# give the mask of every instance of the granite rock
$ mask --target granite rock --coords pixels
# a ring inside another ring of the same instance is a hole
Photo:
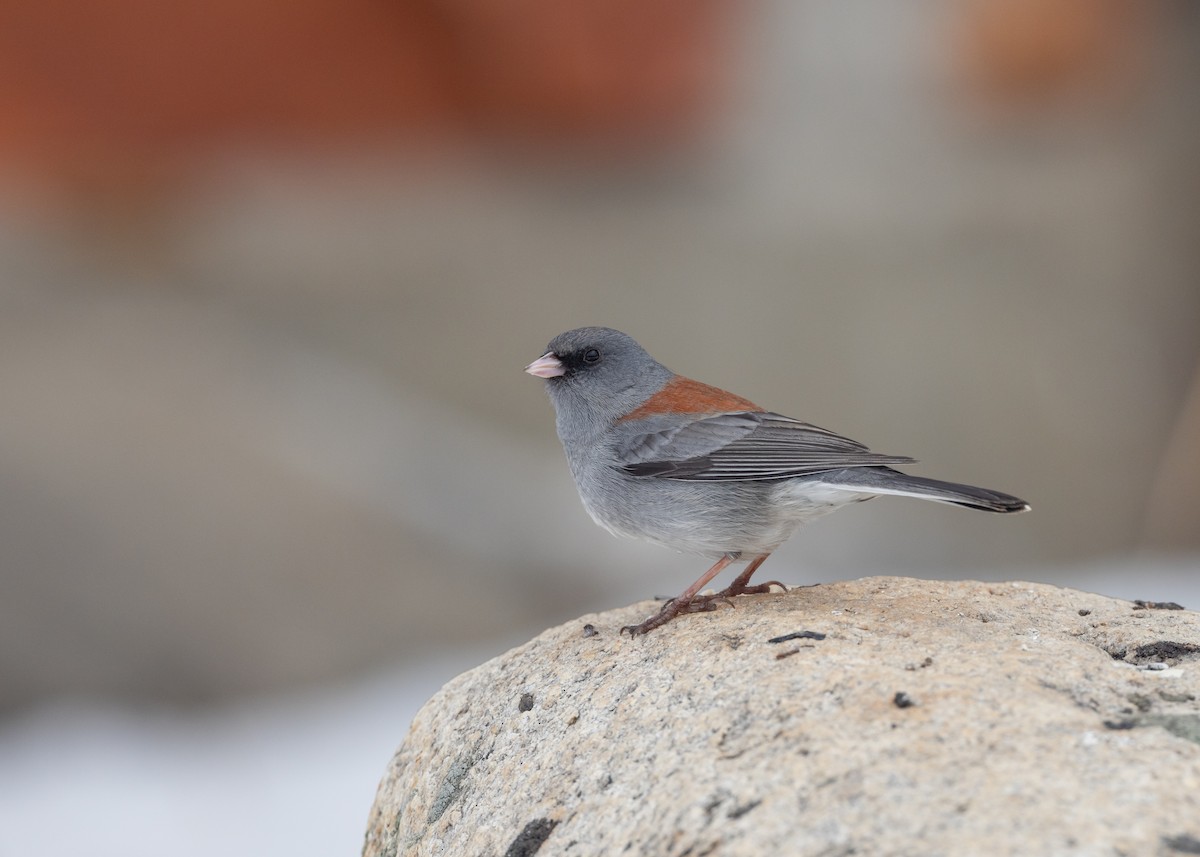
[[[737,599],[730,608],[682,617],[645,637],[620,636],[617,630],[656,609],[650,602],[570,621],[452,680],[422,708],[384,775],[370,816],[364,855],[787,855],[1200,855],[1200,615],[1032,583],[937,582],[898,578],[871,578]]]

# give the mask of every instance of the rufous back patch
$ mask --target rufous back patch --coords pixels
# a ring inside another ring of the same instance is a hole
[[[709,414],[746,411],[763,412],[762,408],[748,400],[718,388],[680,376],[675,376],[662,389],[633,411],[621,418],[620,422],[638,419],[662,413]]]

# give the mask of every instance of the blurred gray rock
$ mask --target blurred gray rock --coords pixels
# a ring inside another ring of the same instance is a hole
[[[364,851],[367,856],[482,854],[875,855],[1196,854],[1200,831],[1200,615],[1184,610],[1136,609],[1132,603],[1045,585],[870,578],[737,600],[735,608],[681,618],[645,638],[618,636],[618,629],[655,609],[650,602],[569,622],[453,680],[421,710],[383,778],[370,818]],[[775,640],[803,630],[824,636]]]

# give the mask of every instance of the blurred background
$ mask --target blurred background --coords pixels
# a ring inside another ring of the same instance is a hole
[[[609,536],[589,521],[574,495],[541,382],[520,372],[558,331],[595,323],[625,329],[667,366],[923,464],[918,472],[1021,494],[1035,511],[1007,519],[930,504],[880,499],[816,523],[775,554],[769,576],[800,584],[877,574],[1044,581],[1122,596],[1200,604],[1200,7],[1138,0],[994,0],[844,3],[831,0],[406,1],[10,2],[0,13],[0,856],[67,853],[85,843],[93,855],[205,854],[353,854],[380,774],[415,710],[444,680],[558,622],[684,588],[707,563]]]

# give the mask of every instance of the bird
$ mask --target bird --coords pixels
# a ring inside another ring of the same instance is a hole
[[[883,495],[905,496],[998,513],[1022,512],[1031,508],[1025,500],[998,491],[906,474],[894,467],[916,463],[912,457],[874,453],[863,444],[826,429],[767,410],[731,392],[676,374],[649,355],[631,336],[607,327],[580,327],[553,337],[543,354],[524,368],[527,373],[543,379],[555,412],[557,432],[584,508],[595,522],[616,536],[645,540],[679,552],[705,556],[715,561],[694,583],[643,622],[621,628],[632,636],[649,633],[680,615],[710,610],[738,595],[768,593],[779,581],[749,585],[752,575],[801,525],[842,507]],[[732,563],[745,560],[747,564],[728,587],[714,594],[700,594],[703,587]]]

